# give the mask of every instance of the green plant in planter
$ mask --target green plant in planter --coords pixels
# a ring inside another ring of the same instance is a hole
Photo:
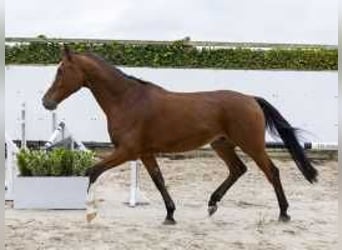
[[[29,166],[30,158],[31,155],[30,154],[27,150],[20,150],[20,152],[16,155],[17,159],[17,164],[19,169],[20,175],[25,176],[32,176],[32,174],[31,170]]]
[[[85,173],[86,168],[83,167],[86,166],[92,166],[94,163],[95,154],[83,151],[78,151],[78,154],[74,155],[74,159],[75,159],[73,163],[74,164],[73,171],[75,175],[84,175]]]
[[[17,155],[17,161],[21,177],[22,176],[83,176],[87,168],[93,165],[95,161],[95,154],[90,151],[74,151],[62,148],[58,148],[48,152],[41,150],[31,150],[25,149],[21,150]]]

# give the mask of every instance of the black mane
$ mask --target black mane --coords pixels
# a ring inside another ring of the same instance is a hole
[[[143,80],[132,75],[129,75],[124,72],[115,66],[110,64],[102,58],[100,56],[90,53],[86,53],[85,55],[90,58],[94,60],[102,66],[120,73],[122,75],[128,79],[133,80],[145,85],[154,85],[153,83]]]
[[[132,75],[129,75],[120,70],[123,75],[125,75],[125,77],[129,79],[134,80],[142,84],[148,85],[146,84],[152,84],[152,83],[136,77]]]

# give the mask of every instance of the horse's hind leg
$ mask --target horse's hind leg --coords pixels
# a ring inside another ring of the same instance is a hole
[[[229,174],[227,178],[223,182],[212,194],[209,201],[208,206],[208,212],[210,216],[215,213],[217,209],[217,202],[219,202],[228,190],[239,178],[241,176],[247,171],[247,168],[237,155],[234,149],[234,145],[232,145],[225,139],[221,138],[211,143],[212,148],[213,148],[221,159],[225,162],[229,169]]]
[[[165,225],[171,225],[176,223],[173,216],[175,210],[175,206],[173,201],[166,188],[164,180],[156,159],[153,155],[142,155],[141,159],[144,165],[156,186],[160,192],[162,196],[167,210],[167,214],[166,218],[164,222]]]
[[[288,204],[281,182],[278,168],[274,165],[274,164],[269,158],[264,149],[263,151],[262,151],[258,153],[249,154],[255,161],[260,168],[264,173],[271,184],[272,184],[276,194],[280,210],[279,220],[285,222],[290,220],[290,216],[287,214]]]

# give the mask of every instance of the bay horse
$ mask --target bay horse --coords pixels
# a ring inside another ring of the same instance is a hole
[[[89,177],[87,212],[87,219],[89,223],[97,214],[94,193],[94,184],[98,177],[107,170],[114,168],[127,161],[140,159],[160,192],[165,204],[167,213],[164,224],[175,224],[174,216],[175,206],[171,197],[166,188],[164,180],[156,159],[156,154],[189,151],[208,144],[226,164],[229,169],[229,174],[223,182],[211,195],[208,204],[208,212],[210,216],[216,212],[218,203],[233,184],[248,170],[234,149],[238,147],[253,159],[269,181],[273,186],[280,210],[279,220],[285,222],[290,220],[288,213],[288,202],[283,190],[278,169],[270,159],[266,152],[265,143],[265,130],[269,129],[272,134],[281,138],[304,177],[311,183],[317,180],[317,171],[311,164],[297,138],[296,131],[275,108],[263,98],[226,90],[204,92],[184,93],[172,92],[152,83],[128,75],[99,57],[90,53],[76,53],[72,51],[65,45],[62,54],[62,58],[57,70],[54,82],[42,98],[42,105],[49,110],[53,110],[66,98],[83,87],[88,88],[92,93],[107,117],[108,131],[112,142],[115,147],[111,154],[87,170],[85,175]]]

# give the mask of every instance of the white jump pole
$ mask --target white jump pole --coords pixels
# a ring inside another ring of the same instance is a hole
[[[310,143],[303,147],[316,150],[338,150],[338,144],[336,143],[330,143],[332,142],[324,143],[317,143],[314,142]]]
[[[137,205],[137,201],[138,183],[138,170],[139,166],[137,161],[131,161],[130,164],[131,172],[130,189],[130,193],[129,206],[134,207]]]
[[[139,172],[141,164],[139,161],[131,161],[130,164],[130,169],[131,173],[130,180],[130,198],[129,196],[128,206],[133,207],[140,205],[145,205],[149,204],[149,202],[147,198],[141,193],[139,186]]]
[[[319,150],[325,151],[326,150],[337,150],[338,148],[338,144],[333,142],[304,142],[300,144],[304,149]],[[285,144],[282,142],[267,142],[266,145],[267,148],[280,148],[278,149],[286,148]]]
[[[56,111],[52,111],[52,132],[54,132],[57,128],[57,115]]]
[[[26,102],[22,103],[21,116],[21,148],[23,149],[27,147],[26,134],[26,103],[24,103]]]
[[[65,123],[64,122],[60,122],[56,129],[53,132],[51,136],[44,146],[46,148],[50,147],[55,141],[60,134],[64,134]]]
[[[73,140],[72,145],[74,141],[77,145],[79,149],[79,150],[84,151],[88,151],[88,150],[83,143],[76,138],[72,137],[72,142]]]
[[[64,138],[65,140],[65,136],[66,126],[64,122],[65,121],[61,121],[53,132],[48,141],[45,143],[44,148],[46,149],[50,147],[54,144],[60,134],[63,141]],[[75,142],[79,150],[84,151],[88,151],[88,150],[82,142],[76,138],[75,139],[72,135],[71,138],[71,148],[73,151]],[[54,117],[53,119],[55,119]]]

